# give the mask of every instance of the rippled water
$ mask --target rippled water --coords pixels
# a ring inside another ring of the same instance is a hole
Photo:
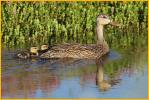
[[[17,51],[15,50],[9,50],[3,49],[2,56],[2,97],[5,98],[147,98],[147,50],[140,50],[131,52],[125,51],[119,51],[111,50],[110,54],[98,60],[91,60],[83,59],[85,60],[77,59],[61,59],[45,60],[37,59],[23,60],[15,58],[14,56]]]

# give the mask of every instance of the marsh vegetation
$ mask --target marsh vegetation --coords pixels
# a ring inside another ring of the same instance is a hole
[[[51,45],[56,44],[67,42],[80,43],[96,43],[96,29],[95,31],[96,24],[96,19],[97,15],[102,13],[107,14],[115,21],[121,24],[121,28],[114,28],[110,26],[106,27],[105,35],[106,39],[111,46],[116,47],[126,47],[138,45],[142,43],[147,43],[147,22],[148,24],[147,17],[148,19],[147,12],[147,2],[2,2],[2,41],[3,43],[12,47],[22,45],[22,44],[31,46],[34,45],[38,45],[42,44],[47,43]]]

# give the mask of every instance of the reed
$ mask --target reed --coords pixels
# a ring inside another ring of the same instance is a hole
[[[108,14],[113,19],[123,25],[119,28],[114,28],[110,26],[106,27],[105,35],[106,39],[110,45],[110,46],[115,47],[119,46],[120,47],[127,47],[138,44],[143,41],[143,44],[147,42],[147,34],[148,12],[147,1],[141,2],[20,2],[4,2],[3,0],[2,5],[2,43],[6,45],[15,46],[26,44],[31,45],[39,45],[44,43],[48,43],[51,45],[59,43],[69,42],[82,43],[96,43],[95,29],[96,23],[96,16],[100,13]]]

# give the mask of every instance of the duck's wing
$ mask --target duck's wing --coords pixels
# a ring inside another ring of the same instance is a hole
[[[39,57],[44,58],[89,58],[96,57],[97,55],[98,49],[97,51],[98,47],[94,44],[87,45],[75,44],[61,44],[63,45],[58,45],[53,47],[45,53],[44,53]]]

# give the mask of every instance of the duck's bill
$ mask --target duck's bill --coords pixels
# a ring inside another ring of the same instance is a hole
[[[117,23],[112,21],[113,22],[108,23],[111,25],[120,27],[121,25]]]

